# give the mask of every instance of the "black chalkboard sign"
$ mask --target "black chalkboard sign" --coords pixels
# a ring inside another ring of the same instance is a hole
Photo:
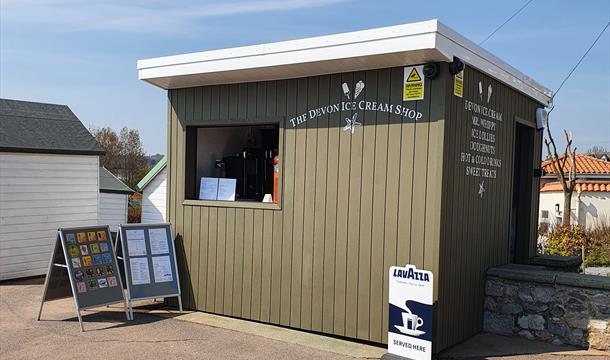
[[[178,271],[171,225],[167,223],[160,224],[127,224],[120,225],[116,244],[117,258],[123,262],[124,276],[126,281],[128,308],[132,320],[133,314],[132,301],[156,298],[178,297],[180,311],[182,312]]]
[[[39,321],[42,311],[44,302],[73,296],[81,331],[84,331],[80,310],[123,302],[127,316],[129,320],[122,282],[120,277],[110,231],[108,226],[90,226],[92,227],[60,228],[58,231],[46,278],[38,316]]]

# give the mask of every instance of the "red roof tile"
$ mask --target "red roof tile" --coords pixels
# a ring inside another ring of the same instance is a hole
[[[610,181],[602,181],[589,180],[585,181],[577,181],[575,191],[579,191],[602,192],[610,192]],[[541,187],[540,192],[563,192],[562,188],[559,182],[555,181],[556,182],[550,182],[545,184]]]
[[[579,174],[610,174],[610,162],[606,161],[582,154],[576,154],[576,172]],[[554,174],[554,172],[550,160],[545,160],[541,165],[544,170],[547,174]],[[566,172],[570,169],[570,164],[569,160],[565,162],[564,171]],[[559,158],[561,164],[563,161],[564,155]]]

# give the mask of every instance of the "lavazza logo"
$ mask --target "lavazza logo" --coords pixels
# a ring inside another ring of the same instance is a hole
[[[341,89],[345,98],[343,101],[309,110],[289,120],[293,128],[310,120],[326,115],[343,111],[354,111],[352,116],[345,118],[345,124],[342,130],[347,131],[353,134],[356,128],[362,125],[358,118],[358,111],[367,112],[381,112],[400,115],[401,117],[417,121],[423,117],[422,113],[401,104],[392,104],[376,101],[358,100],[359,96],[362,94],[366,84],[361,80],[356,83],[353,91],[347,83],[342,84]]]

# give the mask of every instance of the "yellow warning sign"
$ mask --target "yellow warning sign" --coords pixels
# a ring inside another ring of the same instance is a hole
[[[423,74],[423,65],[418,66],[410,66],[404,68],[403,96],[403,101],[422,100],[424,97],[424,92],[425,78],[419,74]]]
[[[412,82],[421,81],[421,78],[417,71],[418,70],[414,67],[411,71],[407,79],[407,82]]]
[[[454,75],[454,95],[459,97],[462,98],[463,96],[463,70],[458,73]]]

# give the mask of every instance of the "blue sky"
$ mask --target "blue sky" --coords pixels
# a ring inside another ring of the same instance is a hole
[[[218,2],[194,1],[129,0],[112,2],[99,0],[0,0],[0,97],[36,101],[68,104],[87,126],[120,128],[126,126],[140,129],[146,151],[150,153],[165,153],[166,135],[166,92],[137,80],[136,61],[144,58],[285,40],[413,22],[436,18],[473,41],[480,42],[518,8],[524,4],[526,0],[484,1],[365,1],[327,0],[237,0]],[[610,19],[610,0],[590,0],[586,2],[534,0],[528,7],[484,44],[485,48],[550,89],[555,90],[567,73]],[[558,136],[560,128],[570,130],[579,149],[584,150],[596,144],[610,148],[610,30],[606,32],[555,99],[556,108],[551,115],[551,125]]]

